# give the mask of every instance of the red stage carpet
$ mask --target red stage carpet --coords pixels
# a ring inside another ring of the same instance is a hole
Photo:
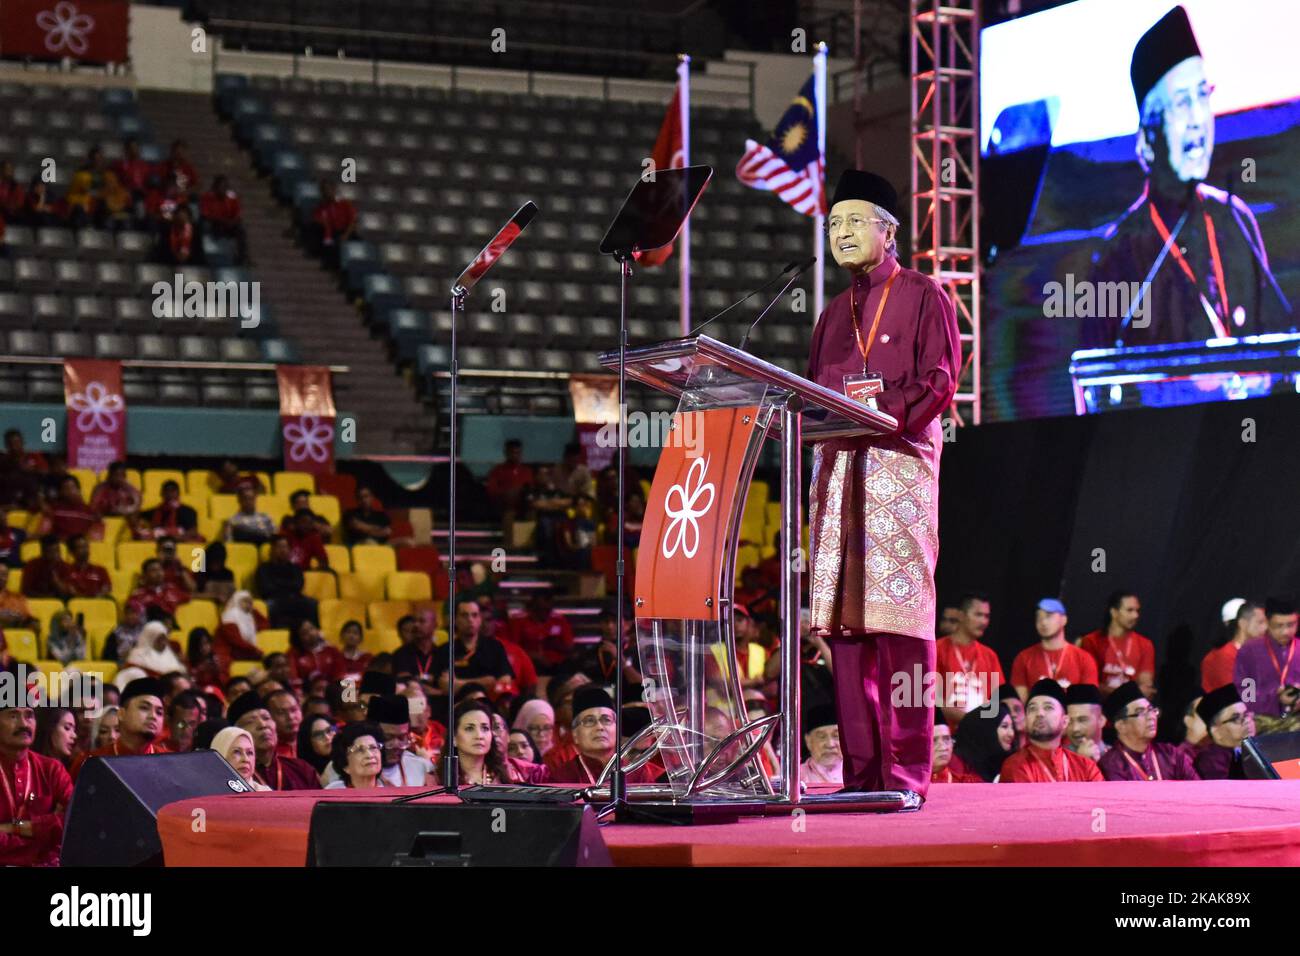
[[[721,826],[689,827],[626,825],[604,827],[603,834],[615,864],[630,866],[868,865],[872,866],[963,865],[1103,866],[1300,865],[1300,781],[1208,781],[1198,782],[1013,785],[935,785],[923,810],[906,814],[784,814]],[[166,805],[157,818],[167,866],[301,866],[305,863],[310,812],[316,800],[357,799],[351,792],[263,793],[196,798]],[[193,811],[204,811],[202,828]],[[385,790],[383,800],[400,792]]]

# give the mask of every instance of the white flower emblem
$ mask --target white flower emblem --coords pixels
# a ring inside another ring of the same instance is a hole
[[[93,432],[112,433],[117,431],[119,423],[119,415],[125,408],[124,400],[120,395],[110,392],[104,384],[98,381],[91,381],[83,392],[77,392],[69,396],[68,402],[71,408],[78,413],[76,423],[78,430],[84,433]]]
[[[707,513],[713,504],[715,496],[715,484],[703,482],[710,460],[697,458],[692,464],[683,484],[671,486],[665,498],[665,514],[672,519],[665,530],[662,551],[664,558],[672,558],[680,548],[686,558],[693,558],[699,546],[699,530],[698,519]],[[696,509],[697,501],[707,493],[707,501],[702,508]],[[678,509],[674,507],[673,501],[675,494],[682,504]]]
[[[93,17],[79,12],[75,4],[66,0],[61,0],[54,6],[53,11],[44,10],[36,15],[36,24],[47,33],[44,40],[46,48],[52,52],[58,52],[66,47],[68,52],[79,56],[85,54],[88,48],[87,36],[93,31],[95,24]]]
[[[301,462],[309,458],[318,463],[324,463],[329,459],[330,443],[334,437],[334,428],[329,423],[321,421],[315,416],[307,415],[301,417],[300,422],[289,422],[284,425],[283,432],[284,439],[289,445],[288,456],[291,461]]]

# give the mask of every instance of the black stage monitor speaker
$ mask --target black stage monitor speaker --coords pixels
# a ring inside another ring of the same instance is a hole
[[[1286,732],[1248,738],[1243,743],[1242,751],[1244,772],[1248,779],[1300,779],[1300,732]]]
[[[234,769],[216,752],[206,750],[183,754],[162,754],[89,759],[81,768],[66,819],[61,858],[62,866],[162,866],[162,848],[156,825],[157,812],[168,803],[199,796],[242,792],[249,789]]]
[[[404,804],[323,801],[316,804],[311,818],[307,865],[317,867],[362,866],[441,866],[445,867],[514,866],[611,866],[611,860],[592,809],[579,806],[526,805],[495,806],[456,804]]]

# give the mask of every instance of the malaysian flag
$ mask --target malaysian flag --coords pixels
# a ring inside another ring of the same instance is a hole
[[[736,173],[741,182],[753,188],[774,191],[798,212],[807,215],[825,215],[827,211],[824,187],[824,160],[819,148],[814,76],[810,76],[779,121],[771,138],[765,145],[747,139],[745,153],[737,166]]]

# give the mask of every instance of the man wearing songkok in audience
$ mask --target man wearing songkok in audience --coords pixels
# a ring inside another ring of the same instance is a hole
[[[1197,707],[1197,712],[1208,729],[1211,743],[1202,749],[1195,759],[1195,768],[1201,779],[1245,779],[1240,745],[1254,732],[1253,720],[1235,685],[1227,684],[1204,695]]]
[[[297,757],[285,756],[276,753],[278,740],[275,722],[264,701],[253,690],[235,699],[229,706],[226,717],[235,726],[248,732],[253,740],[256,756],[255,779],[272,789],[279,791],[320,789],[321,785],[318,775],[309,763]]]
[[[1007,758],[1003,764],[1000,783],[1099,782],[1105,780],[1095,762],[1086,757],[1063,748],[1060,743],[1067,722],[1064,690],[1056,680],[1045,678],[1030,687],[1026,704],[1026,717],[1028,729],[1028,746]]]
[[[952,301],[934,279],[900,265],[895,240],[900,204],[896,191],[882,176],[859,170],[846,170],[838,182],[827,222],[830,248],[837,264],[851,273],[849,288],[830,302],[813,329],[807,378],[892,416],[899,423],[894,433],[823,441],[814,446],[809,508],[811,629],[831,644],[846,791],[908,790],[922,799],[929,788],[934,708],[919,695],[904,695],[904,703],[892,703],[893,675],[934,672],[939,469],[943,429],[940,418],[956,393],[960,371],[960,336]]]
[[[1102,739],[1102,731],[1108,720],[1103,714],[1100,690],[1095,684],[1072,684],[1066,691],[1065,699],[1068,723],[1067,727],[1066,746],[1072,751],[1097,762],[1109,749]]]
[[[616,736],[614,702],[604,689],[595,685],[586,685],[577,690],[573,698],[573,741],[577,751],[574,757],[556,766],[552,773],[552,782],[594,785],[615,751]],[[625,777],[627,783],[649,783],[654,781],[647,769],[643,767]]]
[[[165,706],[166,687],[162,681],[151,677],[141,677],[127,683],[120,695],[118,717],[119,738],[112,743],[84,754],[74,761],[71,776],[75,780],[86,760],[92,757],[104,757],[166,753],[170,751],[160,741],[165,728]]]
[[[1283,699],[1289,687],[1300,687],[1300,642],[1297,638],[1298,617],[1296,606],[1288,600],[1270,598],[1265,601],[1266,635],[1247,642],[1239,649],[1234,666],[1234,681],[1243,701],[1247,702],[1254,713],[1279,717],[1283,711]]]
[[[800,766],[800,782],[810,784],[842,784],[843,759],[840,746],[839,731],[834,708],[829,706],[813,707],[808,713],[803,731],[805,745],[810,753],[809,758]]]
[[[1159,710],[1146,698],[1137,682],[1129,681],[1120,685],[1111,692],[1105,704],[1106,717],[1116,729],[1117,743],[1099,760],[1099,766],[1106,780],[1151,781],[1200,779],[1189,756],[1177,746],[1155,741]]]
[[[72,795],[72,782],[67,772],[57,759],[36,753],[32,749],[36,731],[35,710],[25,706],[0,706],[0,866],[58,866],[64,823],[64,813]]]
[[[394,693],[371,697],[367,706],[366,720],[378,724],[384,733],[382,763],[380,775],[389,787],[424,787],[427,779],[436,776],[432,762],[411,752],[411,723],[409,698],[401,694]],[[323,775],[323,782],[327,785],[339,776],[330,764]]]

